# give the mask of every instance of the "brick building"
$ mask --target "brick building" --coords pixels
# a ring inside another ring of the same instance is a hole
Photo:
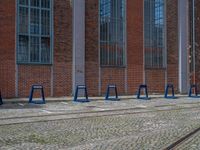
[[[139,84],[143,83],[147,84],[151,93],[163,93],[166,83],[173,83],[177,92],[182,93],[186,93],[190,83],[198,83],[200,80],[200,66],[199,55],[200,33],[199,29],[200,19],[200,0],[5,0],[0,2],[0,74],[0,89],[4,97],[24,97],[28,96],[31,85],[37,83],[44,85],[46,96],[69,96],[73,94],[74,88],[77,84],[86,84],[90,96],[104,95],[107,84],[116,84],[121,95],[136,93]]]

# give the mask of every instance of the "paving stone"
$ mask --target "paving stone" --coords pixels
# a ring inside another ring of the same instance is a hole
[[[51,103],[44,105],[32,105],[26,104],[22,106],[7,104],[0,108],[0,149],[4,150],[25,149],[46,149],[53,150],[57,149],[86,150],[91,149],[104,150],[139,149],[146,149],[159,150],[168,146],[172,143],[200,126],[200,101],[181,98],[182,99],[174,100],[157,99],[149,101],[127,100],[116,102],[107,102],[97,101],[89,103],[80,103],[76,104],[69,102],[67,104],[59,103]],[[193,149],[199,149],[200,137],[197,135],[185,142],[184,146],[180,144],[180,149],[188,149],[191,145]],[[50,114],[41,110],[45,110],[51,112]],[[30,121],[30,123],[25,123],[26,119]],[[17,121],[21,121],[21,123],[16,124]],[[7,121],[7,125],[2,124]],[[37,122],[39,117],[40,122]]]

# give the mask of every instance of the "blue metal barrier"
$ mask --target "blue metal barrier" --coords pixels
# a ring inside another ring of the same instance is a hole
[[[148,92],[147,85],[140,85],[138,91],[137,95],[137,99],[142,99],[147,100],[151,99],[148,97]],[[141,91],[143,88],[145,96],[141,97]]]
[[[116,101],[120,100],[118,97],[117,86],[115,85],[108,85],[107,88],[106,97],[105,95],[105,100],[109,100]],[[110,93],[110,89],[114,89],[115,93],[115,94],[114,98],[113,95],[111,98]]]
[[[44,89],[42,85],[32,85],[32,86],[29,97],[29,103],[40,104],[45,104],[46,102],[45,103]],[[40,90],[41,92],[42,99],[40,100],[36,100],[38,101],[34,100],[33,99],[33,94],[35,90]]]
[[[4,104],[3,103],[2,97],[1,94],[1,90],[0,93],[0,105]]]
[[[87,87],[84,85],[78,85],[77,84],[75,93],[74,98],[74,102],[83,102],[81,103],[86,102],[90,102],[88,98],[88,96]],[[84,90],[84,95],[85,99],[78,99],[79,90]]]
[[[167,84],[166,88],[165,89],[165,93],[164,97],[168,99],[175,99],[176,97],[175,98],[174,88],[173,84]],[[171,89],[172,93],[172,95],[170,96],[168,96],[169,91],[169,87]]]
[[[188,96],[192,98],[199,98],[199,96],[198,96],[198,89],[196,84],[193,84],[190,87]],[[193,93],[193,89],[194,89],[194,93]],[[194,95],[193,95],[194,94]]]

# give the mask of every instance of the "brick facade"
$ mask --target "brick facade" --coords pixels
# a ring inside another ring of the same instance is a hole
[[[17,71],[18,91],[18,96],[21,97],[28,96],[31,85],[36,83],[44,85],[45,91],[45,96],[64,96],[71,95],[72,91],[72,54],[72,8],[70,0],[59,0],[59,2],[54,3],[54,36],[54,40],[53,61],[53,65],[17,65],[18,71]]]
[[[166,68],[157,69],[146,69],[145,72],[145,76],[146,84],[148,85],[150,93],[163,93],[165,89],[165,85],[168,83],[169,83],[173,84],[176,91],[178,91],[178,65],[179,61],[178,50],[178,6],[178,0],[167,0],[166,3],[166,45],[167,57],[167,61]]]
[[[173,83],[176,91],[178,90],[178,77],[179,69],[178,71],[179,64],[178,47],[178,0],[167,0],[167,32],[166,30],[167,34],[167,83]]]
[[[54,51],[53,49],[54,53],[53,74],[53,91],[52,95],[55,96],[64,96],[71,95],[72,93],[72,28],[73,30],[72,23],[72,4],[70,0],[54,0]]]
[[[98,0],[86,0],[86,9],[85,15],[86,13],[85,23],[86,21],[85,25],[86,29],[85,30],[85,54],[86,55],[85,58],[85,82],[88,87],[88,91],[89,95],[98,95],[99,89],[99,59],[98,55],[99,51],[98,46],[98,9],[99,5],[98,4]]]
[[[21,97],[27,97],[29,94],[30,89],[33,84],[41,84],[44,86],[45,90],[45,95],[50,95],[51,93],[51,66],[47,66],[31,65],[17,65],[18,70],[17,73],[17,78],[16,76],[18,83],[17,82],[18,88],[18,96]]]
[[[126,40],[126,66],[121,68],[113,67],[101,67],[99,63],[99,26],[98,9],[99,7],[98,0],[85,0],[86,4],[85,33],[85,80],[88,90],[90,96],[104,95],[106,90],[107,84],[117,84],[120,95],[131,94],[135,94],[139,85],[146,82],[151,93],[163,93],[165,84],[168,83],[173,83],[175,87],[176,91],[178,91],[178,23],[178,0],[167,0],[167,17],[167,36],[167,65],[166,69],[144,69],[143,33],[143,0],[127,0],[126,18],[126,27],[127,31]],[[54,0],[54,30],[53,65],[17,65],[15,60],[16,46],[15,40],[16,38],[16,4],[11,0],[7,0],[5,1],[0,1],[0,17],[1,21],[0,36],[1,40],[0,45],[0,88],[4,97],[28,97],[31,84],[39,83],[45,85],[45,96],[70,96],[72,93],[72,64],[73,44],[72,6],[72,0]],[[196,74],[200,73],[199,61],[196,61]],[[200,77],[198,74],[195,79],[200,82]],[[197,48],[196,55],[198,60],[199,48]],[[200,25],[199,18],[196,23],[196,27]],[[197,38],[199,42],[200,34],[196,34]],[[198,27],[195,32],[200,33]],[[197,16],[200,17],[199,11],[197,11]],[[198,2],[198,8],[199,6],[200,2]]]
[[[140,84],[144,82],[143,78],[144,72],[144,62],[143,43],[143,1],[141,0],[127,0],[127,74],[128,94],[132,94],[136,92],[136,90]]]
[[[2,92],[2,96],[9,97],[15,97],[15,61],[15,17],[16,5],[14,1],[12,0],[8,0],[4,1],[0,1],[0,27],[0,74],[0,88]]]
[[[199,29],[200,23],[200,0],[196,0],[195,5],[195,28],[196,26],[195,31],[196,42],[195,53],[195,79],[194,77],[195,83],[199,84],[198,85],[200,89],[200,27]],[[194,84],[194,81],[193,82]]]

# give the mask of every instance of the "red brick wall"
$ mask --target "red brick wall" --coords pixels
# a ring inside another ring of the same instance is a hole
[[[53,95],[54,96],[64,96],[71,95],[72,91],[72,8],[70,0],[55,0],[54,3],[54,34],[53,61],[53,65],[19,65],[18,74],[18,88],[19,96],[22,97],[27,97],[29,94],[30,88],[32,84],[37,84],[35,83],[43,84],[43,85],[45,89],[45,95],[47,96],[51,96],[52,93]],[[51,72],[51,68],[53,72],[53,78]],[[53,83],[53,87],[52,88],[51,83]],[[50,91],[53,90],[53,93]]]
[[[0,50],[0,88],[2,92],[2,96],[5,97],[15,97],[15,12],[16,8],[15,1],[13,0],[1,0],[0,3]]]
[[[30,90],[32,85],[35,84],[42,84],[44,87],[45,95],[48,96],[50,95],[51,87],[51,66],[47,66],[33,65],[18,65],[18,91],[19,97],[28,97],[29,95]]]
[[[179,72],[178,67],[179,61],[178,48],[178,0],[167,0],[167,21],[167,82],[169,83],[173,83],[176,90],[178,90],[178,74]]]
[[[72,5],[71,0],[54,0],[54,54],[53,75],[53,92],[54,90],[53,96],[62,96],[71,95],[72,91]]]
[[[143,36],[143,1],[141,0],[127,0],[127,73],[128,93],[130,94],[134,94],[137,89],[139,85],[143,83]]]
[[[146,83],[148,86],[148,90],[150,93],[154,93],[159,94],[157,93],[161,94],[164,93],[165,85],[165,69],[146,69],[145,72],[146,79]]]
[[[167,78],[167,83],[173,83],[176,90],[177,92],[178,88],[178,62],[179,58],[178,53],[178,1],[176,0],[167,0],[166,3],[167,14],[166,18],[167,34],[166,39],[167,37],[167,76],[165,76],[165,69],[146,69],[145,72],[145,76],[146,82],[148,86],[150,93],[163,93],[165,88],[165,81]]]
[[[139,84],[143,83],[143,2],[140,0],[127,0],[127,62],[128,84],[128,93],[133,94],[137,88]],[[86,83],[89,88],[89,93],[93,95],[97,95],[98,89],[99,70],[98,65],[98,33],[98,18],[95,16],[98,15],[98,0],[86,0]],[[120,93],[125,93],[125,68],[121,68],[103,67],[101,70],[100,82],[101,86],[101,94],[104,94],[107,86],[107,84],[117,84],[118,89]]]
[[[101,87],[102,95],[105,95],[108,83],[109,84],[116,84],[118,91],[119,94],[125,94],[125,68],[114,68],[104,67],[102,68],[101,69],[101,85],[102,85]]]
[[[98,38],[98,1],[100,0],[86,0],[86,9],[85,16],[86,14],[85,23],[85,28],[86,26],[85,33],[85,56],[86,54],[85,59],[85,81],[88,88],[88,92],[90,96],[94,95],[98,95],[99,85],[99,59],[98,52],[99,54],[98,43],[99,39]]]
[[[195,68],[196,69],[195,76],[196,83],[199,85],[199,89],[200,87],[200,27],[199,29],[200,25],[200,0],[196,0],[195,5],[195,16],[196,14],[195,19],[196,17],[195,21],[196,25],[195,23],[196,29],[195,27],[196,41],[197,44],[196,47],[195,60],[196,58],[195,65],[196,65]]]
[[[101,91],[100,95],[104,95],[108,84],[116,84],[119,92],[124,94],[125,90],[124,88],[125,86],[125,69],[123,68],[104,67],[100,67],[100,71],[101,73],[99,77],[99,59],[98,52],[99,54],[98,40],[99,42],[98,36],[99,38],[98,31],[98,9],[99,5],[98,4],[99,0],[86,0],[86,50],[86,69],[86,84],[88,87],[88,92],[90,96],[96,96],[98,95],[99,87],[99,78],[100,80],[101,87],[100,91]]]
[[[126,70],[127,72],[127,86],[128,94],[134,94],[139,85],[143,83],[144,68],[143,51],[143,0],[127,0],[127,64],[126,68],[101,68],[101,76],[99,76],[99,72],[98,25],[98,0],[86,0],[86,44],[85,48],[86,52],[86,68],[85,66],[86,74],[86,84],[88,88],[90,96],[98,95],[99,84],[101,84],[101,94],[104,94],[108,83],[117,84],[120,94],[125,93],[126,80]],[[18,65],[18,92],[20,97],[28,96],[31,84],[38,83],[44,84],[46,96],[51,96],[51,90],[53,90],[53,96],[62,96],[71,95],[72,91],[72,12],[72,7],[71,0],[54,0],[54,52],[53,65]],[[8,97],[15,97],[15,24],[15,8],[16,6],[13,0],[2,1],[0,3],[0,17],[1,21],[0,36],[1,40],[0,45],[0,86],[3,96]],[[178,87],[178,35],[177,0],[167,0],[167,79],[168,83],[174,83],[176,90]],[[164,70],[146,70],[147,82],[152,92],[163,92],[164,78]],[[196,62],[197,78],[198,82],[200,80],[200,76],[198,75],[200,66],[198,60],[199,48],[197,48]],[[197,38],[199,43],[200,36],[197,33]],[[199,20],[197,20],[196,26],[199,27]],[[200,33],[199,29],[197,27],[196,32]],[[197,16],[200,16],[199,12],[197,10]],[[50,76],[52,72],[54,76]],[[155,82],[159,80],[163,82]],[[52,82],[53,87],[50,86]]]

